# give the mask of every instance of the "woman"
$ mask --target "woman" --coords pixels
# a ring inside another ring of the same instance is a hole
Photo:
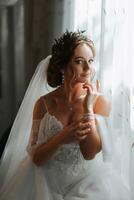
[[[48,62],[47,73],[47,82],[52,87],[56,87],[55,90],[39,97],[34,106],[31,133],[27,148],[30,158],[26,156],[14,173],[7,184],[2,189],[2,199],[5,200],[9,198],[9,194],[12,195],[12,199],[24,199],[67,200],[83,199],[90,200],[129,200],[129,192],[116,172],[112,164],[112,145],[110,139],[109,132],[106,126],[104,117],[108,117],[110,112],[110,102],[99,92],[99,83],[97,80],[95,88],[92,83],[95,71],[93,67],[93,63],[95,55],[95,50],[93,42],[84,36],[82,32],[76,32],[72,33],[67,31],[55,42],[52,48],[52,55]]]

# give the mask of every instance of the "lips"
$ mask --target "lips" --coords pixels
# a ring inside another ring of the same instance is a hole
[[[85,77],[86,77],[90,75],[89,73],[87,74],[83,74],[80,76]]]
[[[90,78],[89,74],[85,74],[81,75],[78,79],[77,77],[77,81],[83,83],[88,82],[86,81],[90,79]]]

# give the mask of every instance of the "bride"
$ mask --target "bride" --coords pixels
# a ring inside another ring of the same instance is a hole
[[[107,125],[108,118],[110,114],[111,106],[109,101],[103,94],[99,92],[99,81],[97,80],[94,86],[92,82],[95,72],[93,65],[95,54],[95,48],[93,42],[84,35],[83,32],[70,32],[66,31],[60,38],[56,40],[52,47],[52,55],[48,57],[40,63],[31,81],[11,131],[9,140],[7,144],[2,158],[0,171],[1,179],[1,183],[0,200],[14,199],[27,200],[80,200],[130,200],[129,189],[123,181],[121,176],[117,172],[113,164],[113,150],[114,146],[110,137],[110,130]],[[49,91],[49,87],[55,88],[53,91]]]

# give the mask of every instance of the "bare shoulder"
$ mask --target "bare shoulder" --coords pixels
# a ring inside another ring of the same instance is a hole
[[[54,109],[54,107],[56,104],[55,98],[56,96],[57,90],[55,90],[53,91],[48,93],[48,94],[41,96],[39,102],[40,100],[43,104],[46,111],[46,112],[51,110],[53,107]]]
[[[46,112],[45,106],[43,100],[43,96],[42,96],[39,98],[38,99],[35,103],[33,111],[33,118],[36,119],[41,119],[44,115]]]
[[[100,115],[108,117],[110,115],[111,107],[111,103],[109,99],[105,96],[103,95],[99,95],[96,102],[94,110],[96,114],[100,114]]]
[[[49,107],[51,107],[53,104],[53,97],[54,91],[50,92],[48,94],[40,96],[35,103],[33,112],[33,116],[36,118],[42,118],[47,111],[48,111]]]

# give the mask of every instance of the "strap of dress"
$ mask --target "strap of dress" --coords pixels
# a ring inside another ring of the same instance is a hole
[[[44,95],[42,98],[43,106],[44,104],[43,108],[44,106],[44,112],[47,112],[45,111],[49,112],[48,109],[48,108]]]

